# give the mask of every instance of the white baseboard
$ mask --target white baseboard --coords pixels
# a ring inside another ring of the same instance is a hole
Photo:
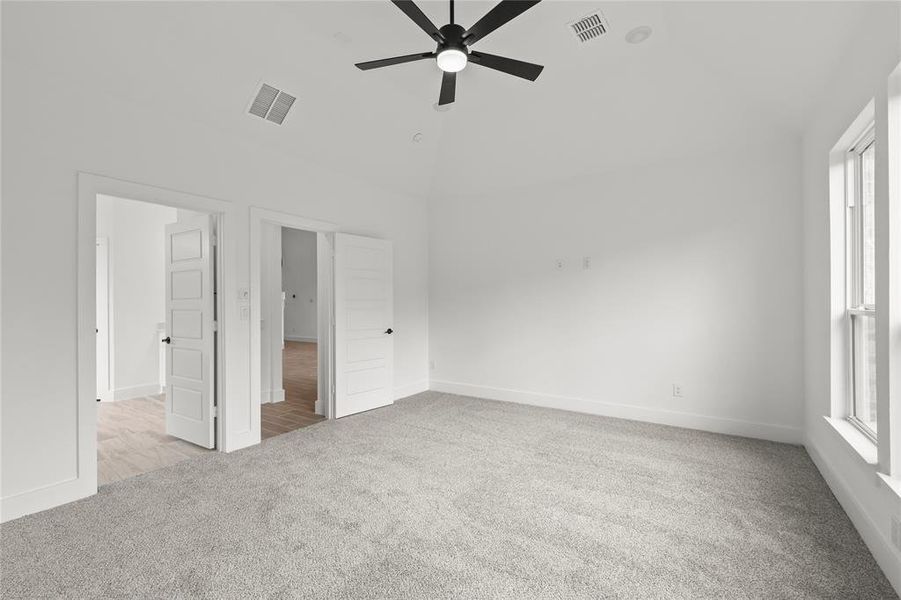
[[[30,514],[38,512],[81,499],[96,493],[96,486],[91,487],[86,477],[82,477],[65,481],[0,499],[0,522],[6,522]]]
[[[155,395],[161,393],[159,383],[153,383],[136,386],[114,389],[112,395],[112,400],[117,401],[138,398]]]
[[[284,340],[287,341],[304,342],[313,343],[318,343],[318,337],[292,336],[285,335]]]
[[[394,390],[394,400],[398,400],[410,396],[430,390],[429,381],[420,381],[395,387]]]
[[[805,447],[809,455],[836,498],[850,519],[889,581],[897,592],[901,595],[901,556],[892,548],[891,541],[884,535],[885,528],[880,528],[858,500],[852,488],[836,470],[832,469],[812,441],[807,440]]]
[[[285,391],[283,388],[278,390],[265,390],[261,392],[261,404],[270,403],[274,403],[281,402],[285,400]]]
[[[475,385],[448,381],[432,380],[429,389],[442,392],[558,409],[603,416],[656,423],[686,428],[795,444],[801,444],[803,440],[802,428],[719,417],[713,417],[699,414],[613,403],[587,399],[542,394],[525,391]]]

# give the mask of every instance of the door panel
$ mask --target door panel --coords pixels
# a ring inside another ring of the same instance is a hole
[[[214,363],[215,359],[214,306],[214,273],[211,217],[205,215],[184,220],[166,227],[167,242],[166,247],[167,282],[166,291],[168,344],[166,354],[166,430],[168,434],[207,448],[215,447],[214,407],[215,399]]]
[[[105,401],[112,400],[112,358],[110,350],[110,336],[111,328],[109,288],[109,248],[107,238],[96,238],[96,335],[97,399]]]
[[[388,405],[393,403],[393,338],[390,332],[393,326],[393,255],[391,242],[346,234],[335,235],[335,416],[340,417]]]

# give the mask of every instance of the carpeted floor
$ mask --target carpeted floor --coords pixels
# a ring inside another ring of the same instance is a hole
[[[383,409],[297,430],[243,451],[195,459],[104,487],[95,497],[2,525],[2,598],[425,598],[795,599],[883,599],[898,598],[801,447],[428,392]]]

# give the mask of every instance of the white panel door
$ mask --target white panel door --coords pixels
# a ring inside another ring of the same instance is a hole
[[[110,346],[111,334],[109,307],[109,261],[108,242],[107,238],[96,238],[96,335],[97,399],[105,401],[112,400],[112,375]]]
[[[166,226],[166,339],[166,430],[168,434],[207,448],[215,448],[214,415],[215,391],[214,370],[215,362],[214,303],[214,273],[211,217],[205,215],[191,218]]]
[[[335,234],[335,416],[340,417],[388,405],[393,403],[393,253],[391,242],[346,234]]]

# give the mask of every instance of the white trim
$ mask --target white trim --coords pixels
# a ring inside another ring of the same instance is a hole
[[[878,451],[876,443],[856,426],[845,419],[840,419],[824,416],[824,419],[843,441],[851,448],[862,461],[871,467],[875,468],[878,464]]]
[[[321,251],[327,244],[329,235],[338,229],[337,225],[327,222],[310,219],[297,215],[251,206],[249,210],[250,230],[249,244],[250,248],[249,281],[250,289],[250,323],[254,324],[250,329],[250,387],[251,407],[249,436],[259,442],[261,438],[261,411],[259,407],[262,402],[263,393],[261,389],[261,252],[261,230],[263,222],[317,233],[317,286],[319,290],[319,306],[324,308],[323,301],[324,296],[331,302],[330,292],[333,278],[333,258],[330,251],[327,255]],[[318,328],[321,340],[317,340],[319,369],[317,401],[313,410],[331,419],[332,371],[331,364],[333,360],[332,346],[333,330],[329,310],[320,310]],[[323,391],[327,395],[326,412],[322,411],[322,401]],[[329,377],[324,380],[323,373],[328,373]]]
[[[656,423],[686,428],[795,444],[799,444],[803,441],[802,429],[798,427],[763,423],[720,417],[715,417],[691,413],[613,403],[596,400],[544,394],[527,391],[500,388],[445,381],[431,380],[430,390],[490,399],[611,417]]]
[[[840,474],[829,466],[827,462],[809,439],[804,446],[815,465],[881,568],[894,589],[901,594],[901,555],[892,548],[891,541],[884,536],[883,531],[889,531],[888,524],[883,528],[879,527],[872,519],[856,498],[851,488]]]
[[[265,390],[261,392],[261,396],[260,403],[276,403],[281,402],[285,400],[285,391],[283,388],[278,390]]]
[[[317,399],[313,409],[318,409],[317,413],[328,419],[335,419],[334,399],[335,395],[335,342],[334,295],[335,275],[334,244],[335,232],[319,230],[317,234],[316,246],[317,308],[317,385]]]
[[[423,380],[394,387],[394,400],[398,400],[424,392],[428,391],[430,387],[429,381]]]
[[[90,496],[96,493],[96,483],[92,485],[88,477],[78,477],[73,479],[65,480],[3,498],[0,502],[0,522],[6,522],[30,514],[38,512]]]
[[[160,386],[158,382],[116,389],[112,391],[112,401],[119,401],[139,398],[156,395],[160,393]]]
[[[901,334],[901,245],[901,61],[888,78],[885,122],[876,133],[881,136],[878,160],[882,158],[883,172],[877,182],[877,205],[880,201],[885,206],[877,207],[877,218],[884,218],[887,238],[877,261],[877,280],[885,283],[877,292],[877,302],[880,306],[881,332],[877,332],[877,360],[877,374],[884,369],[881,388],[877,384],[880,461],[881,468],[895,481],[901,480]],[[885,191],[879,196],[880,181],[885,183]]]
[[[308,343],[317,343],[319,338],[315,337],[310,337],[289,335],[285,335],[284,338],[285,341],[303,342]]]

